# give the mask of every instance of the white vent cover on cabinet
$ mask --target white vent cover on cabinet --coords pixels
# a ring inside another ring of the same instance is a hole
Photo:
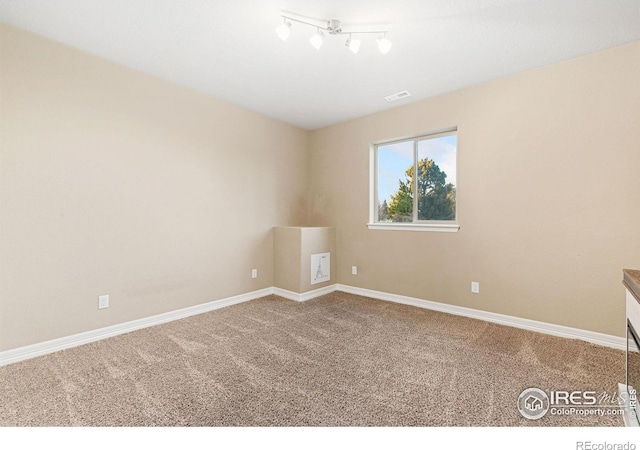
[[[311,274],[310,284],[316,284],[328,281],[330,280],[330,253],[323,253],[319,254],[311,254]]]

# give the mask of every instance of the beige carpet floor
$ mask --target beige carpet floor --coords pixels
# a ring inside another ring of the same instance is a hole
[[[624,382],[624,352],[573,340],[559,338],[418,308],[338,292],[299,304],[274,295],[44,356],[0,368],[0,425],[5,426],[600,426],[623,425],[620,417],[547,416],[534,422],[521,417],[515,405],[521,390],[533,386],[546,390],[587,390],[616,393],[618,382]]]

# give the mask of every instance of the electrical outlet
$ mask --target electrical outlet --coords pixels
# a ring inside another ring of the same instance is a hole
[[[99,297],[99,301],[98,308],[100,309],[104,309],[109,307],[109,295],[100,295]]]
[[[251,273],[251,277],[255,279],[256,278],[258,277],[258,273],[257,269],[252,269]]]
[[[478,294],[480,290],[479,283],[480,282],[472,282],[471,285],[471,292],[477,294]]]
[[[352,272],[351,270],[352,275],[357,275],[357,266],[352,266]]]

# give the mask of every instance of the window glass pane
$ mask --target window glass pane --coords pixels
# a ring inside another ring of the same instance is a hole
[[[456,200],[456,154],[457,140],[456,135],[449,135],[435,138],[420,140],[417,145],[418,149],[417,158],[418,171],[417,190],[418,220],[455,220]]]
[[[411,178],[413,171],[413,141],[407,141],[377,147],[377,176],[378,222],[413,222],[413,200]]]

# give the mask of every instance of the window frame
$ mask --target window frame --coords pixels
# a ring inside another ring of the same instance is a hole
[[[458,171],[458,127],[452,127],[447,129],[401,138],[377,142],[370,145],[370,197],[369,220],[367,224],[368,229],[379,230],[416,231],[457,232],[460,227],[458,221],[458,201],[459,195],[457,175]],[[456,212],[454,220],[417,220],[418,215],[417,204],[417,183],[414,183],[413,202],[413,222],[378,222],[378,147],[405,142],[413,141],[413,155],[414,173],[417,169],[416,167],[418,155],[418,142],[427,139],[433,139],[456,134],[456,182],[455,186],[456,192]]]

